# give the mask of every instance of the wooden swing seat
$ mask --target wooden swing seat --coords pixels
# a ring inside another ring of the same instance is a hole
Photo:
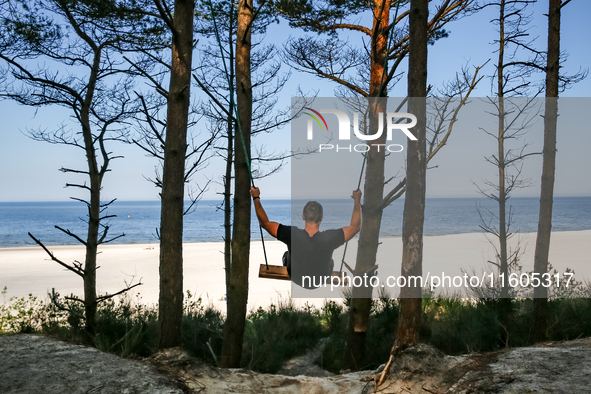
[[[259,278],[275,279],[280,280],[286,280],[290,281],[291,279],[287,271],[287,267],[283,266],[279,266],[269,265],[268,267],[264,264],[260,264],[259,273]],[[341,273],[338,271],[332,271],[332,277],[341,277]],[[345,276],[345,284],[348,284],[348,277]]]
[[[287,271],[287,267],[283,266],[279,266],[269,265],[268,267],[264,264],[260,264],[259,274],[259,278],[275,279],[282,280],[291,280],[291,279]]]

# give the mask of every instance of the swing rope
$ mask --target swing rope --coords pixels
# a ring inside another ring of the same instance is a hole
[[[388,56],[387,49],[386,54],[384,61],[383,68],[380,85],[376,98],[379,98],[382,93],[384,85],[384,78],[386,73]],[[398,1],[396,7],[395,16],[394,14],[393,24],[389,33],[390,35],[387,48],[390,48],[393,40],[393,31],[396,25],[396,21],[398,16],[400,1]],[[358,182],[357,189],[360,189],[363,173],[367,160],[367,153],[363,153],[363,160]],[[344,248],[343,255],[340,268],[338,273],[342,272],[345,261],[346,254],[349,241],[347,241]],[[378,108],[375,106],[373,115],[375,118],[375,110]]]
[[[216,20],[213,3],[209,0],[208,2],[214,27],[215,35],[219,46],[225,73],[228,83],[230,98],[230,108],[234,111],[235,115],[237,129],[243,150],[252,186],[255,187],[254,179],[252,175],[251,164],[251,160],[247,150],[245,141],[241,126],[236,104],[234,101],[234,86],[229,74]],[[376,98],[380,97],[383,88],[387,65],[388,55],[386,52],[380,86]],[[393,24],[389,33],[390,34],[388,48],[391,47],[393,36],[392,32],[395,28],[398,15],[400,2],[397,2]],[[259,223],[259,227],[264,255],[266,268],[269,270],[269,268],[264,240],[262,228]],[[363,154],[364,157],[358,182],[357,189],[360,188],[364,170],[367,159],[367,154]],[[347,240],[345,247],[339,272],[342,272],[343,265],[345,262],[345,258],[348,245]]]
[[[234,101],[234,85],[229,75],[223,48],[217,24],[213,5],[211,1],[208,1],[212,19],[214,26],[215,35],[220,49],[224,70],[228,84],[230,96],[230,105],[231,109],[235,114],[236,126],[241,143],[250,179],[252,186],[255,187],[254,179],[252,173],[250,156],[247,149],[238,113],[236,104]],[[264,255],[266,268],[269,270],[269,268],[262,227],[259,223],[259,228]]]

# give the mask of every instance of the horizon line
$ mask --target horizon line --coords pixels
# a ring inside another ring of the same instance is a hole
[[[76,202],[80,202],[72,199],[65,200],[31,200],[9,201],[0,201],[0,204],[5,203],[55,203]],[[433,199],[491,199],[484,196],[449,196],[445,197],[439,196],[434,196],[430,197],[426,197],[426,200]],[[311,200],[308,198],[273,197],[275,198],[266,198],[265,200],[270,201]],[[117,199],[116,202],[159,202],[160,200],[156,199],[152,200],[144,199]],[[555,195],[554,198],[589,198],[591,195]],[[540,198],[540,196],[517,196],[509,198],[509,202],[511,199],[534,198]],[[316,198],[319,200],[348,200],[351,198],[340,198],[331,197],[327,198]],[[203,199],[198,202],[222,202],[218,199]],[[404,200],[404,197],[400,197],[398,200]],[[187,202],[191,200],[183,200]]]

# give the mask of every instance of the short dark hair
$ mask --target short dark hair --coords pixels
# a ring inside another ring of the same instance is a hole
[[[306,222],[319,223],[321,222],[323,215],[323,208],[321,204],[316,201],[309,201],[305,206],[303,210],[303,214]]]

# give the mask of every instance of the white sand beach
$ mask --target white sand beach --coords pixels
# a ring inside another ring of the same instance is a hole
[[[0,288],[7,287],[6,301],[11,296],[21,297],[31,294],[44,298],[53,288],[62,295],[82,294],[82,279],[51,261],[40,247],[0,248]],[[125,286],[124,281],[141,280],[143,285],[133,289],[133,294],[140,293],[143,303],[154,304],[158,299],[158,266],[159,246],[155,244],[104,245],[98,257],[97,288],[101,294],[116,292]],[[494,259],[494,250],[482,233],[424,237],[424,274],[439,275],[443,272],[447,275],[461,275],[461,270],[491,271],[484,262]],[[225,287],[223,255],[223,243],[192,243],[184,245],[184,288],[194,294],[202,297],[206,305],[211,304],[221,310],[225,310]],[[554,232],[551,239],[550,262],[560,273],[568,267],[575,270],[578,281],[591,279],[591,230],[582,231]],[[260,242],[253,242],[251,246],[251,261],[249,283],[249,309],[267,305],[291,297],[291,282],[258,278],[259,264],[264,263],[263,250]],[[378,256],[380,275],[399,275],[402,246],[401,237],[384,237],[379,249]],[[535,233],[515,235],[511,242],[514,246],[519,239],[523,252],[520,261],[526,271],[532,271],[535,245]],[[63,262],[84,261],[84,248],[75,246],[50,246],[50,250]],[[285,246],[277,241],[267,241],[266,245],[269,264],[280,265]],[[357,238],[349,243],[346,260],[350,265],[354,265],[357,246]],[[295,299],[297,304],[309,302],[320,308],[324,299],[300,299]],[[343,250],[342,246],[334,252],[335,270],[339,268]]]

